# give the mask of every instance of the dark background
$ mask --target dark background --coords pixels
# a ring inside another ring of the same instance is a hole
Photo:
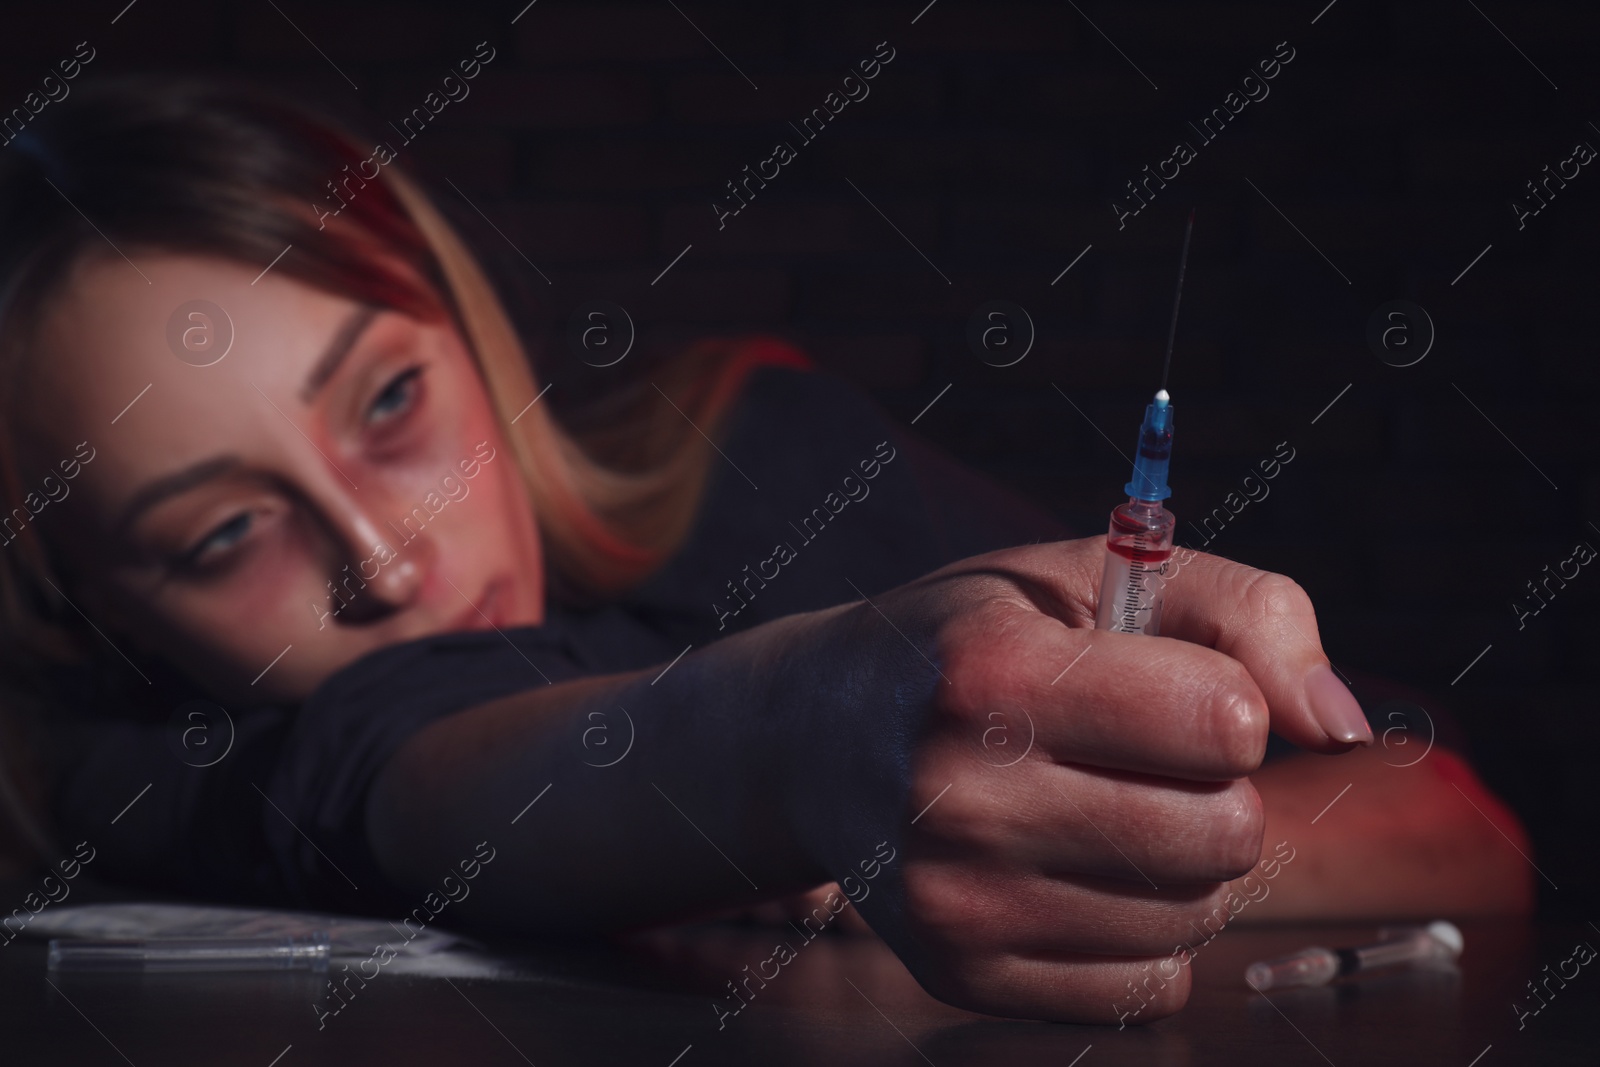
[[[106,0],[8,11],[0,38],[0,105],[9,110],[84,39],[99,53],[74,85],[127,70],[221,72],[261,77],[383,135],[485,39],[498,51],[462,102],[451,104],[400,153],[503,273],[560,411],[703,335],[766,331],[789,337],[944,448],[1094,534],[1119,498],[1141,408],[1158,382],[1183,222],[1191,206],[1198,214],[1171,378],[1178,425],[1173,477],[1180,543],[1201,544],[1192,526],[1285,440],[1297,458],[1214,539],[1212,551],[1295,576],[1312,594],[1335,665],[1385,674],[1427,689],[1466,726],[1479,767],[1533,831],[1545,912],[1592,918],[1598,894],[1594,650],[1600,567],[1588,566],[1519,630],[1512,602],[1583,540],[1600,548],[1600,502],[1582,443],[1592,425],[1600,163],[1589,165],[1519,231],[1511,200],[1583,139],[1600,148],[1600,93],[1594,60],[1600,11],[1578,3],[1297,1],[1289,4],[933,3],[562,2],[504,3],[183,2]],[[634,355],[606,372],[584,365],[564,339],[574,309],[601,297],[625,306],[639,329]],[[1407,368],[1386,365],[1364,340],[1370,314],[1396,298],[1426,307],[1438,336],[1426,359]],[[1026,307],[1038,332],[1030,354],[1012,367],[986,366],[965,341],[968,318],[996,298]],[[1211,144],[1188,130],[1283,40],[1296,56]],[[790,129],[884,40],[898,55],[810,145]],[[743,166],[765,159],[782,139],[799,155],[720,233],[711,206]],[[1184,138],[1199,155],[1120,231],[1110,203]]]

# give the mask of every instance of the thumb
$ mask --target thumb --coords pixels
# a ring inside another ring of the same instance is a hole
[[[1197,552],[1167,584],[1161,635],[1206,645],[1236,660],[1246,668],[1268,701],[1272,731],[1299,747],[1321,752],[1343,752],[1355,744],[1370,744],[1374,736],[1357,700],[1335,674],[1321,645],[1314,609],[1306,592],[1290,578]]]

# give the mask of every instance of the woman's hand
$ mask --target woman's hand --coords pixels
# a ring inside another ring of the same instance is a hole
[[[1229,880],[1250,870],[1262,852],[1261,800],[1245,777],[1260,764],[1269,727],[1303,748],[1335,753],[1372,738],[1357,702],[1329,670],[1307,595],[1287,578],[1197,553],[1168,580],[1162,638],[1093,630],[1105,542],[1098,538],[1006,550],[968,559],[872,599],[809,615],[812,636],[780,669],[771,701],[797,728],[786,765],[789,820],[800,843],[848,891],[854,878],[860,911],[930,993],[957,1006],[993,1014],[1067,1021],[1114,1021],[1131,1006],[1130,988],[1150,998],[1140,1022],[1179,1010],[1189,994],[1189,971],[1170,962],[1153,983],[1149,966],[1195,938],[1196,924],[1217,914]]]
[[[1189,975],[1168,954],[1228,916],[1223,883],[1248,871],[1262,852],[1262,804],[1249,782],[1271,728],[1301,747],[1333,753],[1370,737],[1357,704],[1327,668],[1309,601],[1290,580],[1196,553],[1168,581],[1163,638],[1092,630],[1104,549],[1101,538],[1017,548],[964,560],[873,598],[765,622],[648,669],[539,685],[430,722],[395,751],[367,794],[370,850],[391,885],[420,899],[484,839],[494,837],[500,858],[451,915],[467,929],[555,936],[614,933],[705,917],[839,883],[823,912],[836,917],[854,906],[932,994],[975,1011],[1043,1019],[1112,1022],[1136,1009],[1141,1022],[1179,1009],[1189,993]],[[636,731],[627,756],[598,768],[583,742],[595,716],[621,710]]]

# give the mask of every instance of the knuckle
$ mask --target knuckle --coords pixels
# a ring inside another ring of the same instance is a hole
[[[1142,997],[1134,1000],[1135,1005],[1141,1003],[1143,994],[1150,996],[1150,1001],[1141,1011],[1141,1021],[1148,1021],[1174,1014],[1182,1009],[1190,997],[1192,986],[1192,977],[1187,966],[1180,964],[1169,964],[1175,969],[1169,978],[1166,969],[1170,956],[1152,966],[1151,970],[1160,982],[1154,989],[1150,989],[1149,974],[1144,975],[1139,985]]]
[[[1225,883],[1219,885],[1204,897],[1195,901],[1185,917],[1187,924],[1200,933],[1206,942],[1222,931],[1247,902],[1245,898],[1234,892]]]
[[[902,888],[907,916],[921,939],[939,952],[948,953],[972,942],[983,925],[988,906],[981,896],[963,879],[946,867],[922,864],[907,866]]]
[[[1309,595],[1299,583],[1287,576],[1276,572],[1257,571],[1250,581],[1250,587],[1259,595],[1263,614],[1270,616],[1287,615],[1293,617],[1313,614],[1312,604]]]
[[[1204,706],[1204,720],[1214,751],[1222,762],[1221,772],[1228,777],[1242,777],[1258,767],[1265,753],[1270,715],[1258,688],[1244,667],[1236,664],[1228,672],[1228,676],[1217,681]]]
[[[964,952],[938,955],[918,971],[917,978],[928,992],[947,1004],[969,1011],[1003,1014],[1007,990],[990,972],[989,961],[974,958]]]
[[[992,599],[981,602],[943,626],[937,640],[938,655],[947,685],[940,685],[940,703],[947,713],[962,721],[981,722],[984,714],[996,704],[1015,696],[1021,672],[1011,669],[1016,656],[1016,642],[1009,638],[1017,624],[1015,605]]]
[[[1212,858],[1218,878],[1229,879],[1241,877],[1251,871],[1259,858],[1265,823],[1264,808],[1259,794],[1249,782],[1241,780],[1233,783],[1218,798],[1219,812],[1212,824]]]
[[[998,829],[994,811],[979,790],[972,788],[958,788],[953,776],[925,775],[913,788],[912,810],[917,813],[917,828],[948,844],[954,845],[963,850],[981,852],[992,842]]]
[[[946,714],[959,723],[980,718],[986,695],[989,672],[981,637],[960,621],[953,621],[940,632],[937,643],[937,656],[946,683],[937,687],[938,704]]]

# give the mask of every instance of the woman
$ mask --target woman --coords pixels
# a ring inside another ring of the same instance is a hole
[[[1229,914],[1268,842],[1279,862],[1248,918],[1516,912],[1529,907],[1528,871],[1504,843],[1522,832],[1460,759],[1441,749],[1402,774],[1378,756],[1360,706],[1330,670],[1306,596],[1288,579],[1200,555],[1168,593],[1169,639],[1092,630],[1102,551],[918,442],[864,398],[773,341],[701,345],[653,381],[559,424],[493,288],[445,219],[415,184],[343,131],[265,96],[219,86],[134,82],[76,96],[15,141],[0,188],[0,356],[5,362],[4,649],[14,821],[45,860],[88,841],[99,876],[209,896],[378,911],[422,904],[454,925],[548,934],[616,931],[712,915],[806,894],[834,915],[850,900],[933,994],[973,1010],[1040,1018],[1113,1021],[1133,981]],[[1189,992],[1185,967],[1140,1000],[1139,1022],[1177,1010]],[[1258,770],[1268,730],[1340,761],[1305,754]],[[437,887],[470,867],[475,881],[446,914]],[[1337,818],[1315,815],[1347,783]]]

